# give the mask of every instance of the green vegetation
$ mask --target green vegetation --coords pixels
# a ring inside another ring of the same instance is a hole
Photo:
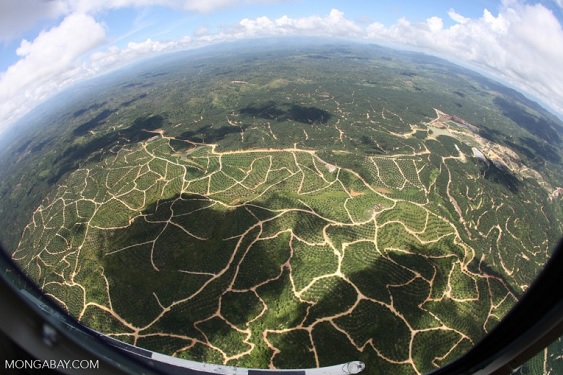
[[[183,358],[248,367],[316,367],[356,360],[365,361],[368,373],[423,373],[454,359],[483,337],[506,314],[542,267],[563,230],[561,197],[548,196],[563,183],[561,125],[519,96],[465,70],[425,57],[366,46],[312,46],[287,50],[267,48],[260,53],[244,49],[226,59],[212,54],[155,62],[100,85],[96,92],[80,95],[62,112],[46,118],[34,134],[23,132],[0,160],[0,223],[3,243],[31,278],[81,322],[101,332],[142,347]],[[547,350],[545,366],[556,366],[553,348]],[[530,362],[530,372],[543,371],[544,361]],[[473,146],[487,155],[485,160],[473,156]]]

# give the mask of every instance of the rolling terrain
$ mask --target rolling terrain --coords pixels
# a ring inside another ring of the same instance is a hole
[[[77,91],[66,107],[27,125],[6,149],[2,161],[0,191],[0,223],[5,229],[1,239],[21,267],[45,292],[82,323],[98,331],[140,347],[183,358],[246,367],[307,368],[360,360],[366,363],[366,373],[423,373],[461,356],[497,324],[532,282],[563,232],[561,122],[518,93],[441,60],[422,55],[353,44],[316,44],[266,48],[260,53],[245,48],[168,56],[106,77]],[[555,358],[561,340],[527,365],[532,374],[562,368],[561,358]]]

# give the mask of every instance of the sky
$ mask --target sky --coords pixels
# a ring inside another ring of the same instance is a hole
[[[406,0],[96,0],[1,0],[0,5],[0,134],[7,129],[18,119],[54,94],[76,83],[156,54],[195,48],[215,43],[271,36],[320,36],[345,38],[413,49],[448,59],[485,73],[533,98],[563,118],[563,0],[436,0],[430,1]]]

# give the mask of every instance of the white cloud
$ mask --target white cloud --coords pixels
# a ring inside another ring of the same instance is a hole
[[[204,29],[200,29],[193,38],[188,36],[172,41],[161,41],[148,39],[142,42],[130,42],[124,49],[109,45],[105,50],[91,51],[104,43],[105,32],[101,25],[90,16],[79,13],[73,13],[65,18],[60,25],[42,33],[32,42],[23,39],[16,53],[22,58],[0,76],[0,122],[4,127],[17,119],[47,97],[72,83],[105,71],[116,68],[138,59],[160,53],[196,47],[218,42],[273,35],[304,35],[361,36],[361,28],[345,18],[342,12],[334,9],[325,17],[316,16],[297,18],[282,17],[273,21],[266,17],[241,20],[239,24],[215,34],[207,34]],[[105,6],[124,6],[124,4],[155,2],[154,0],[110,0]],[[95,7],[98,2],[90,0],[78,0],[73,6],[83,10],[90,6]],[[237,3],[249,3],[251,0],[243,1],[228,0],[214,2],[212,6],[225,6]],[[200,1],[184,1],[183,5],[195,6]]]
[[[255,19],[246,19],[241,20],[237,28],[235,28],[229,33],[236,39],[251,37],[276,36],[296,36],[300,35],[317,36],[352,37],[362,37],[362,29],[352,21],[345,18],[343,13],[336,9],[332,9],[327,16],[313,16],[298,18],[292,18],[285,16],[272,20],[267,17],[259,17]],[[228,38],[227,34],[222,37]]]
[[[327,17],[309,17],[292,20],[286,17],[283,17],[275,21],[277,26],[293,30],[296,34],[300,34],[305,31],[317,35],[336,36],[345,37],[360,36],[362,32],[361,28],[353,22],[345,18],[343,13],[336,9],[332,9]]]
[[[6,41],[20,36],[22,32],[34,26],[38,21],[46,19],[53,19],[75,13],[94,14],[105,10],[131,7],[164,6],[182,10],[206,13],[228,8],[237,8],[254,4],[279,2],[292,0],[0,0],[0,41]]]
[[[377,22],[366,28],[368,38],[380,41],[401,43],[439,54],[443,57],[455,59],[485,70],[506,81],[525,92],[539,98],[562,115],[563,111],[563,68],[562,70],[563,56],[563,31],[560,23],[550,10],[540,4],[529,5],[514,1],[504,1],[502,10],[496,16],[486,9],[480,18],[472,19],[461,16],[453,10],[449,10],[449,16],[457,23],[445,29],[436,18],[431,18],[424,24],[411,24],[404,19],[387,28]]]
[[[432,17],[427,20],[427,24],[430,30],[435,33],[436,32],[438,32],[443,29],[443,20],[440,18],[435,16],[433,17]]]
[[[504,0],[501,11],[496,15],[485,9],[480,18],[468,18],[450,9],[447,15],[456,22],[447,28],[440,17],[432,17],[422,23],[412,23],[403,17],[389,27],[377,22],[364,26],[346,18],[340,10],[332,9],[327,15],[296,18],[283,16],[273,20],[267,17],[245,18],[235,25],[222,28],[220,32],[211,33],[205,28],[198,29],[193,36],[171,41],[148,40],[130,43],[124,48],[111,46],[91,52],[104,41],[104,29],[90,16],[72,13],[58,26],[42,33],[33,41],[22,41],[17,51],[21,59],[0,76],[0,124],[10,123],[49,94],[72,82],[115,68],[140,58],[164,52],[198,47],[206,44],[257,37],[293,35],[348,37],[410,46],[461,62],[469,63],[509,82],[516,87],[538,98],[563,115],[563,72],[560,68],[563,58],[563,30],[557,18],[545,7],[539,4],[528,5],[515,0]],[[268,0],[110,0],[103,3],[105,7],[117,7],[158,3],[203,12],[217,8]],[[74,8],[96,12],[101,2],[94,0],[74,0]]]
[[[191,37],[187,36],[179,40],[166,42],[154,41],[150,38],[142,42],[129,42],[126,48],[120,48],[113,46],[103,51],[98,51],[90,55],[88,68],[91,75],[120,67],[126,64],[144,57],[152,56],[156,54],[195,47]]]
[[[18,36],[24,31],[35,24],[38,20],[47,18],[52,19],[67,13],[69,10],[65,3],[58,1],[30,0],[23,1],[19,0],[2,0],[0,3],[0,40],[9,40]]]
[[[83,54],[104,42],[105,32],[102,26],[89,16],[81,14],[74,14],[66,17],[60,25],[49,30],[41,33],[32,41],[23,40],[16,52],[21,58],[18,62],[11,66],[0,77],[0,119],[9,121],[24,113],[44,98],[70,82],[79,79],[82,64],[79,59]]]
[[[461,24],[465,24],[471,20],[457,13],[454,9],[450,9],[448,12],[449,17],[456,22]]]

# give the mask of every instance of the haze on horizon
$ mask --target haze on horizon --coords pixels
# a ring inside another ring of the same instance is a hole
[[[563,116],[563,72],[560,68],[563,57],[563,49],[557,47],[563,45],[563,4],[561,0],[526,1],[512,0],[470,2],[456,1],[449,3],[449,7],[433,4],[422,8],[410,0],[378,2],[374,4],[357,1],[342,2],[328,1],[320,5],[312,1],[286,0],[111,0],[104,1],[82,0],[29,1],[23,5],[16,0],[7,0],[0,4],[0,39],[2,46],[0,65],[0,134],[26,113],[56,93],[76,83],[144,58],[168,52],[190,49],[220,42],[276,36],[319,36],[350,39],[418,50],[463,64],[513,87],[550,109],[559,116]]]

